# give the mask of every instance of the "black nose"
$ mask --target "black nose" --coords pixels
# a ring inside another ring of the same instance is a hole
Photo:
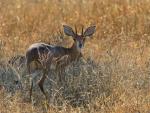
[[[20,82],[18,80],[14,80],[14,83],[17,84]]]
[[[82,46],[82,44],[79,44],[80,49]]]

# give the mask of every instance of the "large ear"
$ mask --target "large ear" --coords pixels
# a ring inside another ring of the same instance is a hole
[[[94,33],[96,29],[96,26],[91,26],[89,27],[85,30],[85,31],[83,35],[84,35],[84,37],[88,36],[92,36]]]
[[[73,38],[75,34],[72,28],[66,25],[63,25],[64,31],[65,34],[69,36],[73,36]]]

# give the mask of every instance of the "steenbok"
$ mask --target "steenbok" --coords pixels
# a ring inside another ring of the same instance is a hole
[[[66,48],[61,46],[55,46],[44,43],[35,43],[33,44],[27,49],[26,54],[26,61],[27,65],[28,73],[31,74],[31,63],[34,62],[39,66],[41,65],[41,67],[43,66],[43,62],[42,62],[38,59],[41,59],[41,56],[46,55],[44,54],[48,55],[48,59],[45,60],[49,62],[46,63],[46,68],[43,69],[45,69],[49,66],[51,65],[53,58],[56,58],[58,63],[61,64],[62,61],[63,63],[63,59],[66,63],[67,62],[65,66],[69,64],[69,63],[79,59],[81,57],[82,57],[81,49],[85,46],[84,45],[86,39],[91,37],[94,33],[96,28],[96,26],[91,26],[84,30],[82,27],[82,31],[80,35],[77,32],[77,30],[75,26],[75,31],[70,27],[66,25],[63,25],[65,35],[71,36],[74,41],[74,42],[70,48]],[[41,78],[38,82],[38,84],[43,94],[46,96],[46,94],[43,88],[43,84],[45,79],[46,79],[46,75],[48,72],[44,70]],[[30,100],[32,95],[33,80],[33,78],[31,82],[30,95]],[[61,77],[59,77],[60,79],[61,81]]]

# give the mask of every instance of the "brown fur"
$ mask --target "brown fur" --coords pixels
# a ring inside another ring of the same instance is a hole
[[[43,75],[39,81],[38,84],[41,90],[46,97],[46,94],[43,88],[43,84],[45,79],[46,79],[46,74],[47,74],[49,70],[48,68],[51,66],[53,59],[55,59],[54,61],[56,62],[57,66],[56,66],[58,70],[61,70],[71,62],[78,60],[81,56],[82,57],[81,49],[84,45],[85,40],[86,38],[84,37],[88,37],[92,35],[95,31],[95,26],[88,27],[83,33],[83,27],[82,30],[82,34],[80,35],[77,34],[77,30],[75,27],[75,33],[72,28],[66,25],[63,25],[65,34],[73,37],[74,41],[73,45],[69,48],[67,48],[59,46],[53,46],[48,44],[42,43],[36,43],[31,45],[28,49],[26,53],[27,67],[29,74],[31,73],[31,67],[30,65],[33,61],[36,62],[37,65],[40,64],[40,66],[43,71]],[[30,92],[30,97],[31,99],[33,83],[32,81]],[[62,77],[59,73],[59,80],[62,81]],[[41,59],[41,56],[46,56],[46,57]]]
[[[43,84],[45,79],[46,79],[47,70],[43,69],[44,65],[42,65],[39,59],[40,59],[40,55],[44,54],[48,54],[48,52],[51,52],[50,50],[48,50],[47,46],[49,45],[42,43],[41,44],[39,43],[37,47],[35,48],[29,48],[26,53],[27,64],[27,68],[30,75],[31,71],[31,69],[30,65],[33,61],[37,63],[38,69],[42,69],[43,70],[43,74],[41,78],[38,82],[38,84],[43,94],[46,96],[46,94],[43,88]],[[56,65],[57,71],[58,69],[60,73],[60,69],[61,69],[68,65],[69,63],[74,61],[80,58],[81,57],[82,57],[81,53],[77,51],[75,42],[74,42],[71,48],[58,47],[59,49],[60,50],[56,49],[61,52],[58,54],[52,51],[53,56],[53,57],[57,59],[58,60],[54,60],[57,62],[57,67]],[[68,55],[70,59],[69,59],[68,63],[61,65],[59,65],[63,62],[64,58],[63,60],[62,56],[66,56],[64,55]],[[30,93],[30,97],[31,99],[32,92],[33,82],[31,85]],[[59,77],[60,82],[61,82],[63,78],[62,77],[60,74]],[[50,64],[50,62],[47,62],[46,67],[47,68]],[[40,46],[42,44],[42,49],[40,49]],[[32,47],[32,45],[30,46]],[[39,54],[38,52],[39,50]]]

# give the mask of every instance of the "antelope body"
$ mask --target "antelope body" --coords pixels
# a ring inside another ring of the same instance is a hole
[[[61,46],[53,46],[48,44],[42,43],[37,43],[33,44],[27,49],[26,54],[26,58],[27,68],[30,75],[31,71],[31,66],[30,66],[33,61],[38,65],[42,65],[40,61],[39,62],[40,55],[51,53],[51,57],[50,55],[49,58],[50,61],[48,65],[51,65],[51,62],[53,58],[58,58],[62,59],[57,61],[62,61],[63,59],[62,57],[66,55],[69,56],[69,61],[72,62],[82,57],[81,49],[83,48],[84,44],[86,38],[92,36],[95,31],[96,26],[94,26],[88,27],[83,33],[83,27],[82,30],[81,36],[77,34],[77,30],[75,27],[75,33],[74,30],[72,28],[66,25],[63,25],[64,31],[65,34],[69,36],[73,36],[72,37],[74,41],[74,42],[70,48],[66,48]],[[41,78],[38,83],[39,86],[44,95],[46,96],[45,91],[44,93],[43,85],[44,81],[46,78],[46,76],[44,76],[48,73],[45,71],[43,71],[43,74]],[[33,83],[33,81],[31,81],[30,95],[30,99],[31,99]],[[65,56],[64,58],[66,58]]]

